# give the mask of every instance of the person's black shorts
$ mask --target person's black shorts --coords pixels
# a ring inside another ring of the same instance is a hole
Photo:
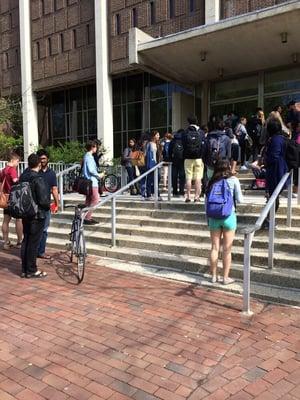
[[[10,209],[7,208],[3,209],[3,214],[5,215],[9,215],[10,216],[9,210]]]
[[[240,148],[238,144],[237,143],[233,143],[231,147],[231,158],[232,160],[237,162],[239,159]]]

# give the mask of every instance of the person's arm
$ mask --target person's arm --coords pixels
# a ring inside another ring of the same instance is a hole
[[[86,167],[88,171],[89,175],[90,175],[98,179],[98,180],[100,179],[99,176],[97,169],[96,164],[93,157],[87,157],[85,161],[86,161]]]
[[[229,160],[231,159],[231,146],[232,148],[231,143],[231,141],[228,137],[226,149],[227,157],[226,156],[227,160]]]
[[[123,160],[128,162],[131,161],[130,153],[130,149],[129,148],[125,148],[123,152]]]
[[[239,204],[244,202],[244,198],[242,192],[239,180],[236,178],[234,181],[234,195],[236,203],[240,203]]]

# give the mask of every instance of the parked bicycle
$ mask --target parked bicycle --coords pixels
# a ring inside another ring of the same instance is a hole
[[[74,217],[72,222],[72,226],[70,234],[70,262],[73,263],[75,258],[77,263],[77,274],[78,282],[81,283],[84,277],[86,257],[87,256],[85,240],[84,236],[83,223],[83,219],[82,210],[85,206],[84,204],[80,204],[76,206],[70,205],[66,207],[75,207]]]
[[[105,191],[112,193],[116,192],[119,188],[120,184],[119,179],[115,174],[106,174],[106,172],[104,172],[102,177],[100,178],[99,185],[99,193],[101,194]]]

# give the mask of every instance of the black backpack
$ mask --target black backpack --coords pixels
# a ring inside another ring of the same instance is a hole
[[[175,163],[181,161],[183,161],[184,157],[184,151],[182,141],[181,139],[175,139],[174,142],[172,149],[172,153],[171,157],[173,162]]]
[[[285,157],[288,168],[288,170],[295,169],[299,167],[300,165],[300,145],[295,142],[297,141],[289,139],[286,139],[286,146]]]
[[[12,186],[11,191],[9,197],[8,206],[9,214],[14,218],[20,219],[23,218],[29,219],[34,218],[37,214],[38,210],[38,206],[35,201],[32,194],[31,186],[29,182],[22,182]]]
[[[189,159],[194,159],[201,158],[202,156],[202,146],[203,136],[201,131],[196,129],[195,127],[188,127],[183,136],[184,158]]]

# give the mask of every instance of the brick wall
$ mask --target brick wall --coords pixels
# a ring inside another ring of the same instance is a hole
[[[32,36],[33,72],[34,87],[37,91],[68,84],[75,84],[82,81],[95,79],[95,34],[94,11],[94,0],[43,0],[31,0]]]
[[[221,18],[227,18],[243,14],[268,7],[278,5],[286,2],[290,0],[221,0]]]
[[[18,0],[0,0],[0,95],[5,96],[19,94],[21,89],[20,88],[21,75],[20,66],[20,53],[19,30],[19,19]]]
[[[174,0],[174,15],[170,18],[169,0],[155,0],[155,23],[151,24],[151,12],[149,0],[110,0],[110,10],[109,15],[110,21],[110,38],[111,60],[111,72],[114,74],[130,69],[128,62],[128,33],[133,24],[132,17],[132,11],[135,7],[137,15],[137,27],[154,37],[164,36],[204,24],[204,4],[204,0],[194,0],[195,10],[190,12],[190,0]],[[117,15],[119,15],[120,27],[120,31],[118,35],[116,21]]]

